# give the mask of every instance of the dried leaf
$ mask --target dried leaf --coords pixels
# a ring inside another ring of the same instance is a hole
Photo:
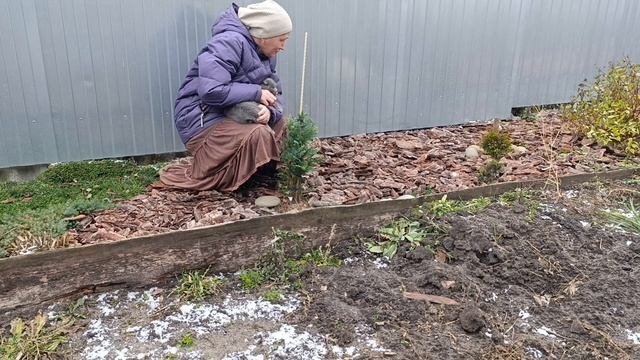
[[[534,294],[533,297],[534,297],[534,301],[540,306],[548,306],[550,302],[551,298],[551,296],[549,295],[538,295]]]
[[[440,249],[436,252],[435,257],[434,255],[436,261],[442,263],[447,263],[448,259],[448,256],[446,252]]]
[[[441,284],[443,289],[448,289],[455,285],[455,281],[442,281]]]
[[[456,305],[459,303],[454,300],[446,297],[419,293],[409,292],[403,292],[403,296],[408,299],[416,300],[420,300],[433,303],[448,305]]]

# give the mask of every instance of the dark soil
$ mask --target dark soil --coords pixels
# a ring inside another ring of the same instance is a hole
[[[236,274],[228,274],[224,291],[199,304],[180,303],[169,287],[93,295],[87,298],[68,349],[71,359],[301,359],[640,359],[640,311],[637,305],[640,291],[640,236],[617,229],[603,213],[605,209],[618,210],[640,195],[639,179],[609,183],[589,183],[567,192],[548,191],[530,194],[513,203],[494,203],[477,214],[450,214],[435,220],[423,217],[420,222],[439,225],[445,232],[427,239],[425,246],[413,250],[403,245],[390,261],[375,257],[366,250],[365,242],[372,239],[358,239],[340,244],[332,250],[343,262],[337,268],[315,268],[302,275],[304,286],[299,292],[280,288],[286,299],[283,308],[268,304],[260,297],[271,285],[249,292],[240,291]],[[43,311],[64,314],[69,303],[61,303]],[[186,334],[193,337],[193,344],[188,347],[179,345]]]
[[[369,256],[352,244],[339,249],[343,256],[361,258],[340,268],[318,272],[310,281],[308,311],[299,317],[300,324],[313,323],[336,344],[347,346],[358,332],[371,328],[394,359],[562,359],[640,359],[640,345],[631,335],[640,331],[640,311],[637,305],[639,292],[640,237],[604,226],[600,209],[619,206],[620,194],[637,194],[636,190],[589,189],[589,184],[579,191],[557,199],[549,192],[542,202],[561,201],[554,205],[544,205],[538,215],[532,218],[519,206],[506,207],[495,203],[477,215],[450,215],[441,221],[452,229],[437,248],[450,254],[447,262],[436,261],[432,257],[400,252],[385,268],[365,260]],[[404,298],[403,292],[443,296],[457,301],[460,305],[442,305]],[[370,353],[364,358],[386,358],[383,353]]]

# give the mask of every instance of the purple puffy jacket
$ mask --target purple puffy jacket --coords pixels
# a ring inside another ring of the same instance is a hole
[[[261,101],[261,84],[267,78],[271,76],[277,83],[281,92],[280,80],[276,74],[276,63],[275,58],[270,59],[258,54],[256,44],[248,31],[237,16],[238,5],[234,4],[223,13],[212,28],[212,36],[194,62],[178,92],[175,107],[175,125],[184,145],[195,136],[223,119],[225,108],[244,101]],[[282,113],[271,108],[271,116],[269,124],[272,126],[281,119]],[[279,95],[278,102],[284,103]],[[203,117],[201,108],[206,109]]]

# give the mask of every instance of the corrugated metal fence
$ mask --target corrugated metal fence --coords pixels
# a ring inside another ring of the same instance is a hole
[[[295,32],[286,51],[278,61],[291,114],[297,110],[305,30],[309,32],[309,52],[305,93],[305,108],[316,120],[323,136],[436,126],[508,116],[512,107],[568,101],[581,80],[593,75],[598,67],[627,55],[640,61],[640,0],[280,0],[294,20]],[[213,0],[0,0],[0,168],[5,167],[84,159],[160,153],[184,150],[173,128],[173,105],[176,91],[200,47],[206,42],[213,21],[230,3]]]

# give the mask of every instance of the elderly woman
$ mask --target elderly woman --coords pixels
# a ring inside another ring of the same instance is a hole
[[[170,165],[161,172],[160,179],[165,185],[192,190],[206,190],[233,191],[237,189],[262,167],[271,165],[279,160],[281,142],[286,125],[282,113],[281,98],[260,86],[268,78],[272,78],[280,91],[280,82],[276,72],[276,55],[283,50],[292,28],[292,22],[286,11],[273,0],[269,0],[242,8],[234,4],[222,14],[212,28],[212,37],[198,55],[179,90],[175,107],[175,124],[182,141],[193,158],[190,163]],[[255,102],[257,115],[254,122],[240,123],[225,116],[225,112],[238,103]]]

